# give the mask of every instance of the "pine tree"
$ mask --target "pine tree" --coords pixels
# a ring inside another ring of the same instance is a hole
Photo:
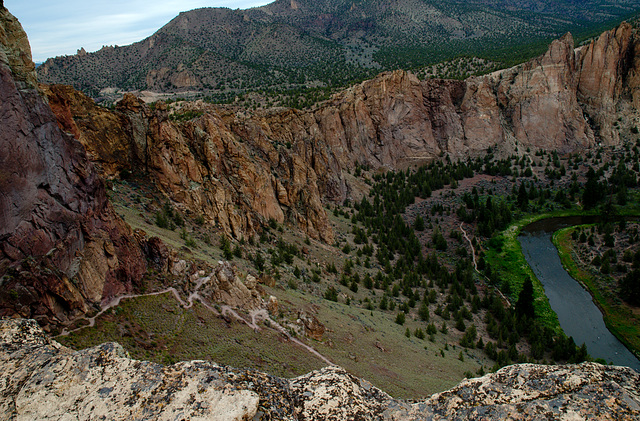
[[[517,202],[518,206],[521,210],[526,211],[528,207],[529,201],[529,199],[527,191],[524,183],[521,183],[519,189],[517,197]]]
[[[596,205],[605,195],[604,186],[597,181],[599,177],[593,169],[594,168],[590,168],[587,174],[587,181],[585,184],[582,200],[584,208],[589,209]]]
[[[420,307],[418,313],[421,320],[425,321],[429,321],[429,310],[428,305],[424,302],[423,302]]]
[[[531,277],[527,277],[524,282],[522,289],[518,297],[515,307],[517,314],[529,317],[530,318],[534,318],[535,314],[535,311],[533,303],[534,299],[533,283]]]

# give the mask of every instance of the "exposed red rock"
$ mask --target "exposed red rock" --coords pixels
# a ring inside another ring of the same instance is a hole
[[[316,340],[321,340],[326,328],[314,315],[301,310],[298,315],[298,319],[304,328],[304,334],[309,337]]]
[[[248,275],[242,281],[229,262],[219,262],[218,266],[214,270],[209,281],[203,284],[202,295],[214,302],[222,303],[233,308],[240,308],[246,310],[252,310],[264,306],[260,294],[262,290],[258,286],[257,281],[252,275]]]
[[[41,89],[47,97],[49,105],[53,111],[60,127],[63,131],[71,134],[83,144],[92,162],[100,164],[97,169],[104,171],[103,176],[109,178],[116,176],[123,169],[129,169],[133,151],[128,143],[123,143],[122,140],[131,129],[129,120],[123,116],[95,106],[93,100],[81,93],[68,86],[60,85],[41,85]]]
[[[74,134],[86,147],[107,176],[113,176],[123,169],[146,171],[165,195],[195,214],[203,214],[208,222],[219,226],[228,234],[238,237],[252,235],[269,219],[297,224],[312,237],[332,243],[333,237],[322,201],[341,202],[352,194],[344,174],[358,163],[377,168],[395,169],[426,162],[444,154],[457,158],[482,154],[489,146],[505,153],[524,152],[527,148],[571,152],[595,145],[597,141],[616,144],[620,139],[612,128],[622,109],[632,107],[638,100],[638,67],[635,50],[639,49],[634,30],[624,23],[587,46],[575,51],[570,34],[552,43],[546,54],[520,66],[464,81],[420,80],[410,73],[399,71],[386,73],[345,90],[314,109],[302,111],[284,108],[250,111],[195,102],[182,105],[181,112],[190,111],[202,115],[183,123],[170,121],[166,105],[160,102],[152,109],[128,93],[118,105],[116,113],[97,107],[86,97],[66,87],[54,86],[46,89],[61,126]]]
[[[290,150],[280,143],[271,141],[264,133],[266,125],[252,118],[243,119],[227,110],[212,107],[199,119],[182,124],[170,121],[164,104],[159,104],[153,110],[129,93],[119,102],[115,113],[96,106],[85,96],[68,87],[56,85],[43,87],[57,116],[60,127],[74,134],[85,146],[106,177],[114,177],[123,170],[148,173],[162,192],[170,198],[195,214],[202,214],[209,223],[220,226],[225,232],[238,238],[254,234],[260,225],[272,218],[280,223],[288,220],[300,226],[312,237],[332,243],[333,235],[320,199],[317,174],[309,162],[320,157],[311,153],[301,158],[294,147]]]
[[[606,144],[617,144],[620,140],[618,132],[614,126],[618,118],[626,119],[640,108],[640,44],[637,32],[629,23],[623,23],[619,27],[604,33],[597,39],[576,51],[577,61],[580,70],[577,96],[587,115],[591,118],[601,137]]]
[[[0,274],[3,278],[0,305],[0,316],[35,317],[43,324],[63,322],[78,314],[86,312],[101,301],[130,290],[146,271],[146,261],[130,229],[115,213],[108,202],[104,187],[82,145],[59,129],[54,115],[37,89],[27,38],[19,23],[5,8],[0,10],[0,118],[2,122],[0,133],[0,263]]]

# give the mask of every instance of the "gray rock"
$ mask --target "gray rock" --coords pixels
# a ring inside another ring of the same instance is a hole
[[[412,403],[397,400],[339,367],[328,367],[291,380],[282,379],[252,370],[238,370],[203,361],[182,362],[169,366],[132,360],[119,344],[109,343],[80,351],[73,351],[48,338],[34,320],[0,320],[0,369],[4,374],[0,379],[0,419],[15,420],[49,419],[108,420],[177,419],[204,420],[494,420],[500,419],[545,420],[584,420],[589,419],[640,420],[640,375],[630,368],[606,366],[594,363],[554,366],[527,364],[509,366],[480,378],[465,380],[451,390],[436,394],[424,401]]]

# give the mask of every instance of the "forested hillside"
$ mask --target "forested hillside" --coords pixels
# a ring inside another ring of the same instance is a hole
[[[544,51],[549,40],[571,31],[577,39],[594,35],[624,19],[632,17],[639,7],[635,1],[590,0],[582,2],[522,1],[514,2],[492,1],[422,1],[414,0],[336,1],[280,0],[263,7],[245,10],[218,8],[205,8],[182,13],[149,38],[128,46],[106,47],[93,54],[80,49],[77,55],[50,59],[38,69],[41,82],[70,84],[94,97],[104,96],[117,91],[150,90],[158,92],[199,92],[216,102],[231,101],[244,92],[259,92],[261,96],[272,97],[297,90],[337,87],[370,77],[384,70],[420,68],[464,56],[463,62],[431,74],[440,77],[463,77],[523,61]],[[488,60],[482,67],[474,66],[470,57],[480,57]]]

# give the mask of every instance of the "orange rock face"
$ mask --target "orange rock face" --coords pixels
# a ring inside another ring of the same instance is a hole
[[[618,28],[604,33],[597,39],[577,51],[577,60],[579,68],[578,98],[597,129],[603,141],[607,144],[617,144],[620,140],[618,132],[613,126],[618,118],[626,119],[640,108],[640,44],[637,33],[628,23],[623,23]]]
[[[394,169],[427,162],[445,154],[455,158],[481,155],[491,146],[504,153],[523,153],[527,148],[570,152],[590,147],[601,141],[611,144],[621,141],[613,125],[622,116],[635,115],[640,97],[636,34],[629,25],[624,24],[587,46],[575,50],[570,34],[552,43],[546,54],[520,66],[464,81],[420,80],[410,73],[399,71],[386,73],[345,90],[312,109],[302,111],[284,108],[250,111],[195,102],[183,107],[202,115],[181,124],[170,120],[166,105],[159,102],[153,110],[129,94],[120,102],[115,113],[93,106],[80,95],[70,95],[68,88],[50,87],[50,97],[60,123],[79,139],[102,166],[105,175],[113,176],[123,169],[146,171],[169,198],[236,237],[251,235],[269,219],[296,224],[312,237],[332,243],[333,237],[322,201],[341,202],[352,194],[344,174],[358,163],[370,165],[373,169]]]
[[[71,134],[83,144],[91,160],[96,163],[106,165],[98,165],[98,169],[103,171],[102,176],[108,179],[118,175],[121,170],[130,168],[132,149],[128,142],[123,142],[123,139],[127,139],[131,124],[125,117],[96,106],[93,100],[69,86],[61,85],[40,85],[47,98],[50,106],[56,116],[59,127],[64,131]]]
[[[304,311],[300,311],[298,316],[299,323],[301,323],[304,328],[304,334],[309,337],[316,340],[321,340],[326,328],[315,316]]]
[[[288,221],[298,225],[312,237],[332,243],[333,234],[321,202],[316,173],[308,161],[269,137],[270,129],[265,121],[240,117],[226,110],[212,107],[200,118],[181,124],[170,121],[164,106],[158,106],[154,111],[131,95],[127,95],[118,105],[115,113],[96,106],[71,88],[54,85],[45,89],[62,128],[72,133],[84,144],[95,162],[99,163],[105,176],[113,177],[123,170],[146,172],[168,197],[193,213],[203,215],[210,224],[218,225],[228,234],[239,238],[254,234],[259,225],[273,219],[280,223]],[[308,160],[315,159],[314,154],[308,154]]]

